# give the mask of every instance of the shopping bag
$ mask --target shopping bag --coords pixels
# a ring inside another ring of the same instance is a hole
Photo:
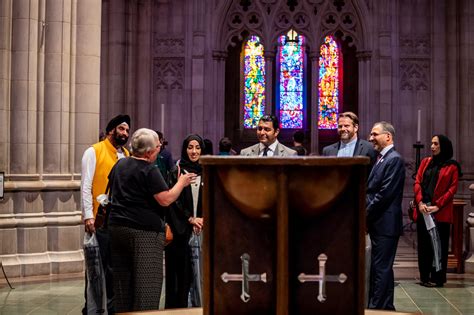
[[[368,307],[369,297],[370,278],[371,262],[371,249],[372,249],[370,237],[368,233],[366,233],[365,240],[365,290],[364,294],[365,298],[365,305],[366,309]]]
[[[99,248],[99,244],[95,233],[86,233],[84,237],[84,247],[83,245],[86,268],[86,276],[87,298],[86,302],[87,310],[87,314],[108,314],[107,309],[107,300],[105,274],[103,268],[101,256]]]
[[[189,245],[191,253],[192,277],[193,280],[191,284],[190,293],[190,303],[192,307],[202,307],[202,255],[201,251],[202,239],[202,234],[197,234],[193,232],[189,241]]]
[[[427,230],[430,237],[431,243],[433,250],[433,266],[437,272],[442,269],[442,265],[441,256],[442,256],[441,249],[441,243],[438,229],[436,225],[436,222],[433,215],[424,213],[425,226]]]

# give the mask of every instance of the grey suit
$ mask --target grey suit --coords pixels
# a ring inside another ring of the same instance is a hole
[[[292,156],[296,156],[297,152],[296,151],[289,148],[280,143],[278,143],[276,147],[276,149],[273,156],[279,156],[283,157]],[[240,156],[259,156],[260,154],[260,143],[251,146],[241,150]]]
[[[369,157],[371,161],[371,166],[375,163],[377,155],[377,152],[373,149],[373,145],[369,142],[365,140],[361,139],[358,139],[355,148],[353,156],[367,156]],[[340,147],[340,141],[325,147],[323,149],[322,155],[325,156],[337,156],[338,151]]]

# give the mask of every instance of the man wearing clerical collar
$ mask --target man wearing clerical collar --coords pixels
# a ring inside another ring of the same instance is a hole
[[[279,122],[277,118],[273,115],[265,115],[260,118],[257,128],[257,136],[259,143],[244,149],[241,151],[241,155],[246,156],[269,156],[267,157],[276,156],[293,156],[297,155],[297,152],[285,146],[278,141],[277,137],[280,131],[279,126]]]
[[[371,165],[374,164],[377,154],[370,143],[364,139],[359,139],[357,134],[359,126],[359,120],[356,114],[352,112],[344,112],[339,115],[338,124],[338,133],[341,140],[323,148],[323,156],[351,157],[356,156],[368,156],[371,160]]]

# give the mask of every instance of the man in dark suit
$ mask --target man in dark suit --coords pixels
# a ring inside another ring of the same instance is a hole
[[[375,123],[371,131],[369,140],[379,154],[376,163],[373,167],[368,179],[366,200],[367,220],[367,226],[372,245],[370,278],[369,299],[368,308],[394,310],[394,283],[393,266],[399,237],[402,231],[402,210],[401,206],[405,176],[405,167],[403,159],[394,148],[394,142],[395,131],[393,126],[389,123],[383,121]]]
[[[289,156],[296,156],[297,152],[285,146],[278,141],[277,137],[280,131],[279,126],[279,122],[275,115],[265,115],[260,118],[257,128],[257,137],[260,142],[256,144],[241,150],[240,155],[245,156],[280,156],[284,157]]]
[[[322,156],[354,157],[352,156],[368,156],[371,161],[371,165],[374,165],[377,154],[373,148],[372,144],[365,140],[359,139],[357,134],[359,125],[359,120],[356,114],[352,112],[344,112],[339,115],[338,122],[338,133],[341,140],[323,148]]]

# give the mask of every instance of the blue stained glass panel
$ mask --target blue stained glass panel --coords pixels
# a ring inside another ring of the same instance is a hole
[[[279,50],[280,78],[279,83],[279,88],[280,92],[279,99],[280,128],[295,129],[299,129],[303,128],[304,112],[303,94],[304,82],[303,83],[304,75],[304,37],[299,35],[291,29],[286,36],[280,36],[279,41],[280,45]]]

